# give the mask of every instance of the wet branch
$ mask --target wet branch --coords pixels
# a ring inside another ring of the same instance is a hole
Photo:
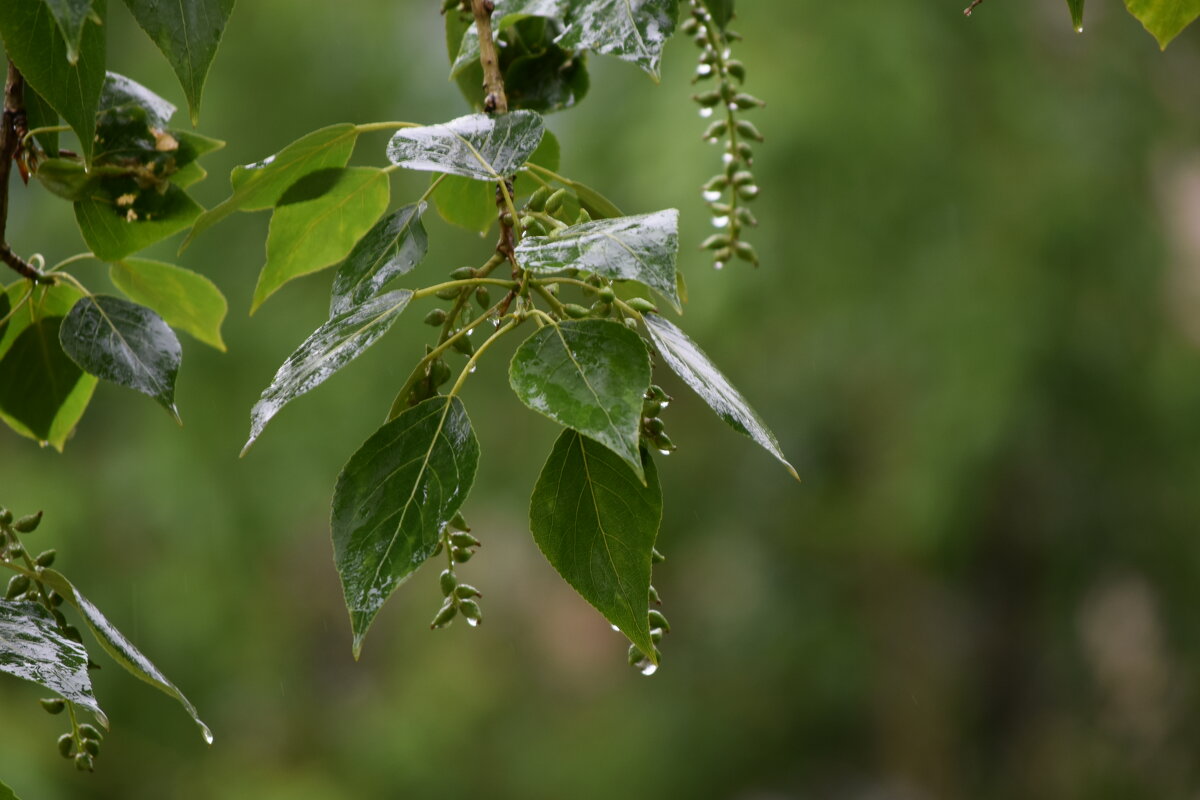
[[[7,65],[7,76],[5,84],[2,119],[0,117],[0,260],[24,277],[39,283],[53,283],[53,279],[46,276],[34,266],[17,255],[7,243],[6,234],[8,202],[9,178],[12,166],[19,151],[25,128],[24,93],[24,81],[22,75],[10,60]]]

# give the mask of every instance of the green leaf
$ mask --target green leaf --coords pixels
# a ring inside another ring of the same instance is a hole
[[[174,333],[160,317],[150,309],[117,297],[101,295],[86,297],[78,301],[62,323],[59,339],[65,352],[84,370],[100,378],[135,390],[152,398],[166,409],[178,422],[179,416],[174,403],[175,382],[181,358],[180,344]]]
[[[107,72],[105,78],[98,107],[99,110],[109,110],[131,105],[145,110],[149,124],[159,128],[165,128],[176,111],[176,106],[134,80],[114,72]]]
[[[251,432],[242,450],[243,455],[258,437],[270,420],[289,402],[317,387],[339,370],[364,352],[388,331],[412,298],[412,291],[397,290],[352,306],[347,311],[332,318],[315,331],[288,357],[251,411]]]
[[[493,38],[498,38],[502,31],[522,20],[532,16],[562,20],[566,12],[568,0],[496,0],[492,15],[493,25]],[[452,63],[451,76],[456,76],[465,68],[478,61],[480,55],[478,33],[473,25],[465,29],[458,44],[457,53],[450,53]]]
[[[11,788],[2,781],[0,781],[0,800],[20,800],[15,794]]]
[[[497,218],[496,189],[494,185],[477,180],[443,173],[430,179],[442,181],[432,196],[440,216],[450,223],[485,235]],[[528,163],[540,165],[552,171],[559,169],[560,148],[557,138],[547,129],[537,148],[529,158]],[[514,177],[514,195],[519,196],[532,193],[539,185],[523,170]]]
[[[40,604],[36,602],[0,600],[0,671],[36,683],[93,712],[106,728],[108,723],[94,696],[87,667],[89,655],[82,645],[67,638],[61,633],[53,616]]]
[[[565,430],[559,437],[537,481],[530,503],[530,525],[535,541],[552,566],[586,600],[657,664],[648,618],[653,549],[662,517],[662,496],[654,465],[648,454],[644,454],[645,485],[641,485],[626,463],[606,448],[572,430]]]
[[[32,130],[40,128],[53,128],[58,126],[60,119],[58,114],[31,86],[26,85],[24,92],[24,102],[28,128]],[[56,157],[59,151],[59,131],[50,130],[35,134],[35,138],[48,155]]]
[[[639,445],[643,397],[650,384],[651,372],[648,352],[641,337],[620,323],[607,320],[581,320],[546,326],[531,335],[517,350],[510,364],[509,379],[514,392],[528,407],[603,444],[625,460],[642,481],[643,476]]]
[[[168,132],[179,141],[181,151],[187,150],[195,154],[196,158],[212,151],[221,149],[227,144],[223,141],[190,132],[172,129]],[[169,176],[169,180],[181,188],[185,188],[204,179],[208,173],[194,160],[193,160],[179,168]]]
[[[31,316],[31,303],[25,297],[29,285],[22,281],[8,288],[0,303],[16,309],[6,324],[0,327],[0,387],[0,419],[17,433],[61,451],[88,405],[97,382],[93,376],[81,373],[74,363],[67,365],[57,334],[63,318],[82,295],[72,287],[63,285],[35,289],[32,304],[37,310],[36,319]],[[20,339],[22,346],[10,361],[10,352]],[[30,341],[38,344],[32,357],[27,348]]]
[[[643,314],[643,321],[657,349],[670,368],[692,388],[730,427],[754,440],[779,460],[798,481],[798,474],[784,456],[777,440],[754,410],[696,344],[671,322],[656,314]]]
[[[353,124],[341,123],[317,130],[302,137],[275,154],[259,162],[234,168],[230,177],[233,194],[219,205],[206,212],[198,219],[180,249],[185,249],[194,238],[233,212],[239,210],[250,211],[273,207],[288,188],[302,177],[319,170],[346,165],[354,148],[359,131]]]
[[[680,304],[676,283],[676,261],[678,249],[678,211],[671,209],[650,214],[594,221],[566,228],[548,237],[526,237],[516,246],[516,258],[523,268],[539,273],[554,272],[569,268],[584,270],[615,280],[634,280],[652,288],[668,300],[679,311]]]
[[[704,5],[712,16],[717,25],[723,30],[732,18],[734,13],[734,0],[703,0]]]
[[[1169,42],[1200,15],[1200,0],[1125,0],[1126,7],[1158,41],[1161,48],[1165,49]]]
[[[1074,29],[1078,32],[1082,32],[1083,26],[1084,0],[1067,0],[1071,16]]]
[[[128,259],[111,265],[110,276],[113,282],[130,300],[150,308],[160,315],[169,326],[186,331],[200,341],[224,352],[226,348],[221,336],[220,328],[227,311],[226,299],[211,280],[195,272],[164,262],[142,259]]]
[[[92,196],[74,203],[76,221],[86,243],[97,257],[105,261],[118,261],[188,227],[200,217],[203,210],[179,185],[167,184],[161,192],[154,188],[142,189],[132,176],[108,182]]]
[[[330,317],[340,315],[370,300],[393,278],[409,273],[425,256],[427,249],[427,235],[420,218],[428,206],[423,203],[404,206],[384,216],[353,248],[336,273],[331,294]]]
[[[89,163],[95,131],[95,114],[105,74],[106,50],[105,30],[100,24],[84,25],[79,50],[79,60],[73,64],[69,62],[67,46],[59,28],[43,0],[3,0],[0,4],[0,33],[7,55],[22,73],[27,83],[60,114],[78,135],[81,154]],[[98,18],[103,19],[106,12],[106,0],[93,0],[93,8]]]
[[[44,0],[47,8],[54,19],[62,35],[67,51],[67,59],[70,64],[77,64],[84,25],[90,19],[97,24],[92,7],[92,0]]]
[[[459,399],[439,396],[415,405],[378,429],[354,454],[339,475],[334,496],[331,521],[335,558],[351,620],[354,656],[358,658],[367,631],[386,599],[434,552],[443,526],[459,511],[473,483],[479,455],[478,443],[463,405]]]
[[[387,155],[394,164],[414,170],[443,172],[483,180],[494,181],[514,173],[532,154],[540,143],[544,130],[541,116],[531,111],[516,111],[497,117],[478,114],[461,117],[444,124],[399,130],[388,144]]]
[[[556,43],[571,49],[586,49],[634,63],[657,80],[663,47],[675,30],[677,0],[569,0],[570,7],[566,19],[566,28]]]
[[[172,682],[145,656],[62,574],[52,569],[44,569],[41,580],[60,594],[78,610],[92,634],[100,645],[117,663],[134,676],[157,688],[178,701],[199,727],[206,742],[211,745],[213,739],[211,731],[199,717],[194,706]]]
[[[507,54],[511,60],[504,67],[504,84],[510,109],[530,109],[544,114],[571,108],[585,97],[590,87],[586,54],[572,51],[552,43],[545,42],[523,55]],[[515,29],[515,36],[524,38],[523,28],[541,20],[531,20]]]
[[[594,219],[608,219],[622,216],[622,212],[610,201],[596,190],[577,181],[567,181],[568,186],[576,193],[580,204]]]
[[[338,263],[370,229],[387,208],[390,192],[387,172],[376,168],[352,167],[327,169],[305,175],[283,194],[272,217],[267,242],[267,260],[256,285],[251,310],[251,314],[272,294],[288,281]]]
[[[161,0],[124,0],[139,24],[164,55],[179,79],[188,101],[192,123],[197,124],[203,86],[226,24],[234,4],[234,0],[190,0],[172,3]]]

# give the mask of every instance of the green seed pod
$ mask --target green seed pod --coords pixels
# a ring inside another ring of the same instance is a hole
[[[48,713],[54,715],[61,713],[65,708],[65,700],[61,698],[44,698],[39,701],[43,709]]]
[[[452,300],[457,298],[461,291],[461,287],[448,287],[437,290],[436,295],[437,297],[444,300]]]
[[[439,581],[441,590],[444,596],[449,596],[455,589],[458,584],[455,573],[449,569],[445,569],[440,573]]]
[[[52,565],[56,557],[56,550],[52,549],[41,552],[36,558],[35,562],[37,566],[48,567]]]
[[[732,213],[732,206],[724,203],[716,202],[710,202],[709,207],[714,216],[726,216]]]
[[[759,189],[754,183],[740,187],[737,191],[740,198],[747,201],[755,199],[759,193]]]
[[[612,287],[606,286],[601,288],[598,294],[598,298],[605,303],[612,303],[615,299],[615,293]]]
[[[466,280],[476,277],[476,272],[475,268],[469,266],[465,266],[455,269],[450,273],[450,277],[455,280]]]
[[[480,597],[483,595],[474,586],[467,584],[460,584],[455,588],[454,592],[457,597],[461,599],[467,599],[475,597]]]
[[[470,550],[465,548],[452,548],[452,558],[455,563],[464,563],[470,560],[474,553]]]
[[[741,259],[751,263],[756,266],[760,263],[756,252],[752,245],[746,242],[738,242],[735,247],[736,254]]]
[[[9,525],[13,520],[13,513],[8,508],[0,508],[0,525]]]
[[[477,303],[482,310],[488,309],[491,305],[491,297],[490,292],[486,286],[478,286],[475,291],[475,298]]]
[[[87,739],[83,741],[83,747],[86,752],[93,757],[99,755],[100,747],[100,742],[93,739]]]
[[[667,620],[661,612],[652,608],[649,612],[649,623],[652,628],[661,628],[664,632],[669,633],[671,629]]]
[[[715,141],[724,136],[728,129],[728,122],[722,119],[712,122],[705,131],[702,138],[707,141]]]
[[[664,555],[659,552],[656,548],[652,548],[652,564],[656,564],[664,562],[666,559]]]
[[[590,313],[589,309],[576,304],[565,304],[563,309],[567,316],[576,319],[586,318]]]
[[[446,627],[451,622],[458,612],[458,607],[448,600],[440,609],[431,623],[431,629],[438,629]]]
[[[469,337],[470,336],[464,335],[455,339],[452,344],[453,349],[460,353],[469,356],[474,354],[474,346]]]
[[[15,542],[9,546],[7,552],[8,557],[12,559],[20,559],[25,553],[25,548],[20,544]]]
[[[431,326],[439,326],[444,324],[447,314],[445,310],[440,308],[437,308],[430,310],[424,318],[424,323]]]
[[[747,120],[739,120],[736,127],[739,134],[756,141],[760,142],[764,141],[764,138],[755,125]]]
[[[675,451],[677,449],[675,445],[665,433],[661,433],[654,441],[653,444],[659,449],[667,453]]]
[[[600,317],[606,317],[610,315],[612,310],[612,305],[613,304],[601,301],[596,301],[591,307],[591,312],[593,316]]]
[[[514,223],[514,219],[512,214],[508,212],[504,212],[500,217],[500,225],[507,228],[512,227]]]
[[[723,175],[717,175],[712,178],[702,186],[702,192],[719,192],[725,189],[728,184],[728,179]]]
[[[759,223],[756,217],[750,209],[744,206],[742,206],[737,209],[736,214],[737,218],[741,223],[753,227],[757,227]]]
[[[694,18],[689,18],[680,24],[680,30],[686,35],[691,36],[696,34],[699,29],[699,22]]]
[[[710,107],[714,106],[720,102],[721,96],[718,91],[709,91],[693,95],[692,98],[695,102],[704,107]]]
[[[646,298],[635,297],[625,302],[632,309],[641,313],[656,313],[658,310],[654,303]]]
[[[478,603],[473,600],[465,599],[460,602],[459,607],[462,614],[466,618],[471,622],[478,624],[482,621],[482,610]]]
[[[713,234],[707,238],[701,243],[700,248],[714,250],[728,246],[730,241],[729,236],[725,234]]]
[[[444,360],[438,359],[431,365],[430,374],[430,380],[433,386],[440,386],[450,379],[451,375],[451,370]]]
[[[64,601],[64,597],[55,591],[51,590],[48,596],[48,599],[52,607],[59,607]]]
[[[745,82],[746,71],[743,63],[737,60],[732,59],[725,62],[726,73],[735,78],[741,82]]]
[[[645,660],[645,657],[641,650],[635,645],[630,645],[627,656],[627,660],[630,665],[635,667]]]
[[[714,260],[718,262],[728,262],[733,256],[732,248],[726,247],[720,249],[714,253]]]
[[[568,194],[565,189],[559,189],[549,196],[545,204],[545,209],[548,213],[553,214],[561,208]]]
[[[661,605],[661,600],[659,595],[657,591],[652,584],[649,589],[649,601],[657,605]]]
[[[732,101],[738,108],[744,110],[752,108],[766,106],[765,102],[758,98],[746,93],[739,93],[734,96]]]
[[[648,389],[644,396],[646,400],[668,401],[671,399],[659,385],[652,384]]]
[[[65,733],[58,738],[57,743],[58,751],[62,757],[67,758],[71,757],[72,752],[74,748],[74,736],[70,733]]]
[[[643,402],[642,415],[645,418],[652,419],[657,418],[661,412],[663,407],[661,402],[656,400],[646,400]]]
[[[439,555],[443,550],[443,543],[439,540],[436,545],[432,555],[435,556]]]
[[[13,529],[19,533],[30,533],[36,530],[40,523],[43,515],[43,511],[39,511],[35,514],[24,516],[12,523]]]
[[[638,321],[633,317],[624,317],[623,322],[627,328],[636,331],[638,326]]]
[[[644,425],[644,427],[651,438],[656,438],[662,434],[665,426],[661,418],[655,416],[647,419]]]
[[[30,588],[30,581],[28,577],[24,575],[19,574],[13,576],[10,580],[7,587],[6,596],[6,600],[13,600],[22,595]]]
[[[76,627],[68,625],[62,629],[63,636],[76,642],[82,644],[83,640],[82,635]]]
[[[90,724],[84,723],[79,726],[79,731],[82,738],[88,739],[100,741],[102,738],[100,731]]]
[[[732,180],[735,186],[739,187],[754,183],[754,177],[751,172],[744,170],[739,170],[734,175]]]
[[[527,203],[527,207],[535,211],[540,211],[544,210],[547,202],[553,191],[549,186],[541,186],[532,194]]]
[[[657,644],[662,640],[664,633],[662,629],[658,628],[653,628],[651,631],[651,639],[653,643]]]
[[[77,770],[82,771],[94,771],[94,760],[91,754],[84,752],[80,752],[74,756],[74,764]]]
[[[579,225],[592,221],[592,218],[589,212],[585,209],[581,208],[574,224]]]
[[[479,547],[483,544],[478,539],[467,532],[460,531],[450,534],[450,541],[453,547]]]
[[[446,524],[447,529],[452,532],[459,531],[469,532],[471,529],[467,523],[461,512],[456,512]]]
[[[738,156],[747,164],[753,164],[753,150],[751,146],[744,142],[739,142],[737,148]]]

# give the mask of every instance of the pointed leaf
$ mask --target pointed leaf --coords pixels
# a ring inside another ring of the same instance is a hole
[[[569,268],[584,270],[617,280],[635,280],[653,289],[670,301],[677,310],[680,306],[676,283],[676,261],[678,250],[678,211],[671,209],[650,214],[594,221],[566,228],[549,237],[526,237],[517,245],[516,256],[521,266],[533,272],[555,272]]]
[[[81,153],[86,161],[90,161],[95,129],[95,115],[105,73],[106,51],[105,28],[97,24],[85,24],[83,28],[78,61],[73,64],[68,61],[66,42],[43,0],[3,0],[0,4],[0,36],[3,40],[6,53],[21,72],[28,84],[59,113],[78,135]],[[93,9],[101,20],[106,14],[106,0],[93,0]]]
[[[164,262],[142,259],[128,259],[111,265],[110,276],[113,282],[130,300],[153,309],[172,327],[186,331],[197,339],[223,352],[226,348],[222,339],[220,329],[227,312],[227,301],[210,279],[195,272]]]
[[[1169,42],[1200,15],[1200,0],[1125,0],[1126,7],[1158,41],[1161,48],[1165,49]]]
[[[611,451],[568,428],[559,437],[533,491],[530,508],[530,527],[539,548],[564,579],[647,656],[656,662],[648,618],[652,554],[662,515],[662,497],[654,465],[648,454],[644,455],[645,486],[641,484],[627,465]]]
[[[420,219],[427,207],[423,202],[418,205],[405,206],[386,215],[355,245],[336,273],[331,294],[330,317],[342,314],[374,297],[389,281],[410,271],[423,259],[427,250],[427,236]]]
[[[198,726],[206,742],[212,745],[213,737],[207,725],[200,719],[194,706],[172,682],[145,656],[62,574],[52,569],[44,569],[41,580],[60,594],[79,611],[90,631],[100,645],[117,663],[134,676],[155,687],[178,701]]]
[[[754,440],[779,460],[798,481],[798,474],[784,456],[777,440],[754,410],[696,344],[671,322],[656,314],[643,314],[643,321],[657,349],[670,368],[692,388],[730,427]]]
[[[249,438],[242,450],[243,454],[259,436],[269,421],[284,405],[318,386],[365,351],[387,332],[411,299],[412,291],[398,290],[366,301],[331,319],[315,331],[283,364],[251,412],[252,424]]]
[[[309,174],[295,183],[280,199],[272,218],[267,241],[267,260],[257,283],[251,308],[251,314],[272,294],[290,280],[328,267],[345,258],[357,241],[368,231],[387,208],[390,192],[387,172],[379,169],[362,167],[328,169]]]
[[[190,0],[173,3],[160,0],[124,0],[139,24],[165,56],[179,79],[187,97],[193,125],[197,123],[203,86],[235,0]]]
[[[77,302],[62,324],[59,335],[63,349],[83,369],[100,378],[138,391],[154,399],[178,420],[179,416],[174,404],[175,382],[181,358],[181,347],[174,333],[161,318],[150,309],[114,296],[99,295],[84,298]]]
[[[0,600],[0,671],[36,683],[93,712],[107,727],[107,721],[94,696],[87,667],[89,655],[82,645],[67,638],[61,633],[52,615],[40,604],[36,602]]]
[[[204,210],[178,185],[168,183],[160,193],[156,188],[140,189],[133,178],[123,178],[125,191],[107,186],[100,188],[90,196],[74,204],[76,221],[85,241],[96,256],[105,261],[118,261],[190,226]]]
[[[72,64],[77,64],[84,25],[93,15],[92,0],[44,0],[47,8],[54,19],[62,35],[67,51],[67,61]]]
[[[434,203],[443,219],[452,224],[474,231],[485,234],[497,220],[496,187],[492,184],[456,175],[442,174],[431,179],[441,181],[433,196]],[[551,171],[559,169],[560,147],[557,139],[550,130],[546,130],[537,148],[529,158],[527,163],[540,165]],[[523,196],[531,193],[540,185],[523,170],[514,177],[514,196]]]
[[[1067,0],[1072,20],[1073,26],[1077,32],[1082,32],[1083,26],[1084,0]]]
[[[366,632],[386,599],[435,551],[442,527],[459,511],[473,483],[479,455],[478,444],[463,405],[458,399],[438,396],[418,404],[383,425],[354,453],[339,476],[334,496],[331,521],[336,565],[341,578],[352,626],[354,655],[358,658]]]
[[[237,210],[253,211],[274,206],[290,186],[309,173],[328,168],[345,166],[353,150],[358,134],[357,126],[347,123],[341,123],[317,130],[300,138],[277,153],[259,162],[234,168],[230,177],[233,194],[219,205],[204,213],[197,221],[180,249],[186,248],[196,236]]]
[[[639,479],[643,478],[639,442],[643,397],[650,384],[651,372],[648,352],[641,338],[622,324],[606,320],[581,320],[546,326],[533,334],[518,348],[510,364],[509,379],[514,392],[530,408],[574,429],[611,449],[629,464]]]
[[[512,174],[531,156],[540,143],[544,130],[541,116],[534,112],[521,110],[496,117],[480,114],[461,117],[444,124],[399,130],[388,145],[388,157],[394,164],[414,170],[444,172],[482,180],[493,181]]]
[[[677,0],[571,0],[566,22],[568,26],[556,41],[562,46],[573,49],[587,49],[634,63],[657,80],[663,47],[675,30]]]

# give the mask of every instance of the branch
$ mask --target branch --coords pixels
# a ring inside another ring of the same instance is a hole
[[[969,6],[963,12],[965,16],[970,17],[972,14],[975,8],[983,2],[983,0],[972,0]]]
[[[25,123],[25,115],[23,99],[24,79],[10,59],[7,65],[7,76],[5,85],[2,116],[0,120],[0,260],[27,279],[40,283],[54,283],[55,279],[45,275],[34,266],[17,255],[6,242],[9,178],[13,162],[18,153]]]
[[[502,75],[500,71],[497,49],[492,35],[491,16],[494,9],[494,0],[470,0],[478,36],[480,52],[480,60],[485,78],[484,87],[487,93],[484,103],[484,110],[490,114],[507,114],[508,106]]]

